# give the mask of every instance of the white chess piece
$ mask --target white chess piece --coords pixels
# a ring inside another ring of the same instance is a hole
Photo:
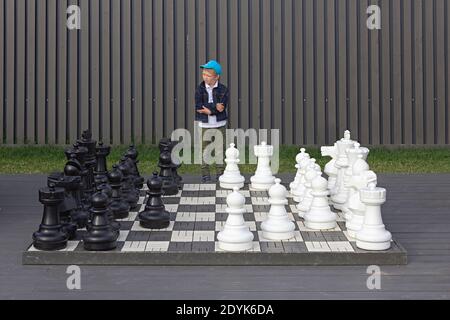
[[[312,193],[311,195],[312,189],[312,182],[316,177],[321,176],[319,172],[311,168],[306,172],[305,177],[305,188],[303,196],[301,197],[301,201],[297,204],[296,209],[297,207],[299,217],[303,218],[306,213],[310,210],[310,208],[313,198]]]
[[[322,146],[321,149],[321,153],[322,157],[328,156],[332,158],[325,166],[324,168],[324,172],[328,177],[328,181],[327,188],[330,192],[330,195],[335,193],[334,192],[335,186],[338,173],[338,170],[336,166],[336,162],[338,154],[337,144],[335,142],[334,146]]]
[[[316,159],[312,158],[313,159],[305,158],[300,163],[300,174],[299,181],[297,185],[295,185],[295,188],[290,191],[291,195],[293,196],[293,200],[296,202],[301,202],[303,196],[305,191],[305,185],[306,181],[305,176],[307,171],[315,167],[315,165]]]
[[[338,157],[335,164],[338,170],[338,174],[336,180],[334,193],[330,198],[333,206],[340,211],[342,209],[342,205],[347,201],[348,191],[344,186],[344,174],[345,170],[348,166],[348,162],[347,149],[354,147],[354,141],[350,139],[350,131],[346,130],[342,139],[336,142],[338,150]]]
[[[235,187],[232,192],[228,195],[226,200],[227,204],[226,212],[229,213],[225,224],[223,230],[219,232],[217,237],[218,239],[219,248],[225,251],[246,251],[252,249],[254,236],[245,223],[243,215],[246,211],[245,206],[245,198],[242,194],[238,192],[239,188]]]
[[[354,142],[354,148],[350,148],[346,150],[348,159],[348,166],[344,172],[343,184],[343,188],[342,192],[346,192],[347,201],[341,205],[341,210],[345,217],[346,221],[351,220],[351,212],[348,208],[349,204],[349,200],[355,191],[355,189],[349,186],[349,181],[353,175],[353,166],[355,162],[359,159],[360,155],[365,162],[369,153],[369,149],[364,147],[360,147],[360,143]]]
[[[392,236],[390,232],[386,230],[382,220],[381,206],[386,200],[386,189],[377,187],[373,182],[366,188],[361,188],[360,193],[361,200],[366,206],[366,211],[363,225],[361,230],[356,234],[356,247],[366,250],[386,250],[390,248],[391,244]]]
[[[251,188],[255,190],[261,191],[265,191],[269,189],[275,182],[275,178],[272,173],[270,162],[271,157],[273,154],[273,146],[265,144],[267,143],[262,141],[261,145],[254,146],[254,154],[258,159],[257,168],[254,176],[250,177],[251,184]]]
[[[300,151],[301,152],[297,154],[296,159],[296,163],[295,167],[297,170],[296,175],[293,182],[292,181],[289,185],[290,190],[292,190],[296,188],[299,184],[301,179],[302,174],[300,169],[302,160],[306,159],[310,159],[310,155],[307,153],[305,148],[301,148]]]
[[[336,226],[336,214],[332,212],[328,202],[328,198],[327,197],[329,193],[327,189],[327,180],[321,176],[317,176],[312,182],[312,190],[311,194],[313,198],[309,211],[306,212],[304,216],[304,223],[307,228],[315,230],[321,230],[334,229]]]
[[[267,219],[261,224],[262,234],[265,239],[274,240],[287,240],[294,237],[295,224],[290,219],[285,207],[288,203],[286,196],[287,196],[287,190],[281,183],[281,179],[275,179],[275,184],[268,190],[269,196],[270,210]]]
[[[354,189],[350,198],[348,202],[348,209],[350,213],[348,216],[350,219],[346,221],[346,226],[348,235],[354,238],[356,237],[356,233],[361,229],[363,224],[366,207],[362,202],[360,198],[360,189],[367,187],[369,184],[373,183],[376,185],[377,181],[377,177],[375,172],[371,171],[367,162],[363,159],[363,155],[359,154],[358,159],[354,164],[352,169],[353,173],[348,182],[349,186]]]
[[[234,143],[231,143],[229,148],[227,149],[225,154],[226,156],[225,162],[227,164],[223,174],[219,177],[220,187],[227,189],[234,189],[234,187],[242,188],[244,185],[245,179],[240,173],[238,165],[239,161],[239,150],[236,148]]]

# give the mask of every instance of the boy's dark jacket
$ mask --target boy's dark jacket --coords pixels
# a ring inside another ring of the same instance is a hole
[[[196,112],[197,110],[202,109],[202,105],[209,109],[213,113],[210,115],[214,115],[217,117],[217,121],[222,121],[227,119],[227,110],[229,98],[229,91],[227,87],[219,82],[218,87],[213,88],[213,103],[208,103],[209,99],[206,88],[204,80],[196,89],[195,98],[195,105],[196,113],[195,120],[200,121],[204,123],[208,123],[208,115]],[[216,108],[216,103],[222,103],[225,107],[223,111],[219,112]]]

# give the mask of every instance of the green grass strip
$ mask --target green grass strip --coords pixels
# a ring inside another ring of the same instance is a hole
[[[408,148],[372,147],[370,151],[368,161],[372,170],[378,173],[450,173],[450,148],[441,147],[437,148],[415,147]],[[58,171],[62,171],[65,163],[64,147],[58,146],[1,146],[0,151],[0,174],[29,174],[48,173]],[[141,145],[137,147],[139,152],[139,167],[142,173],[148,175],[157,168],[159,149],[155,146]],[[299,150],[298,146],[280,146],[280,173],[295,172],[295,157]],[[109,166],[118,161],[123,153],[128,148],[125,146],[112,147],[112,151],[108,159]],[[307,152],[316,159],[322,168],[329,161],[329,157],[321,157],[319,148],[308,148]],[[182,165],[180,173],[200,174],[200,165]],[[256,165],[245,164],[240,166],[242,173],[254,173]]]

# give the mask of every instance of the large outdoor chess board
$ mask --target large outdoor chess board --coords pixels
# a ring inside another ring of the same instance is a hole
[[[275,241],[264,239],[261,230],[261,222],[265,220],[270,209],[267,192],[252,191],[247,184],[240,192],[246,197],[246,211],[244,218],[254,236],[253,248],[251,251],[235,253],[222,251],[218,248],[217,235],[222,228],[227,218],[226,207],[226,196],[232,191],[219,188],[219,184],[184,184],[178,195],[163,197],[166,209],[171,215],[171,221],[168,228],[160,230],[151,230],[140,227],[137,217],[139,211],[144,211],[146,196],[145,187],[141,192],[138,208],[130,213],[128,218],[120,220],[121,229],[117,247],[114,251],[96,252],[84,250],[82,240],[84,230],[79,230],[77,238],[69,242],[67,248],[57,251],[40,251],[31,246],[23,253],[23,264],[92,264],[145,265],[339,265],[406,264],[407,258],[406,251],[394,240],[389,250],[377,252],[358,249],[354,241],[347,234],[343,217],[339,212],[338,227],[332,230],[322,231],[314,231],[306,228],[303,223],[303,219],[298,217],[293,199],[289,196],[286,208],[290,217],[296,224],[295,238],[285,241]]]

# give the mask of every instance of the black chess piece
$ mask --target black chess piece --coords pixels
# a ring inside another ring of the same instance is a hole
[[[83,228],[87,225],[89,217],[89,212],[83,202],[82,190],[83,182],[82,184],[81,172],[82,168],[80,162],[76,158],[76,154],[71,154],[70,160],[66,164],[64,168],[64,176],[68,182],[66,185],[66,192],[69,193],[75,202],[75,208],[72,208],[70,213],[72,221],[77,224],[78,228]]]
[[[139,184],[141,184],[140,178],[142,178],[137,173],[135,164],[133,160],[125,154],[124,155],[119,162],[119,166],[120,165],[124,163],[128,167],[129,175],[129,183],[132,184],[134,189],[140,189],[144,186]]]
[[[54,181],[54,179],[49,177],[47,183],[48,187],[54,185],[55,187],[64,189],[64,196],[63,201],[59,204],[58,209],[59,214],[63,232],[65,232],[69,240],[76,238],[77,225],[72,219],[71,212],[77,208],[76,200],[73,197],[69,189],[74,186],[73,177],[69,177],[63,176],[58,181]],[[75,184],[80,182],[75,180]]]
[[[124,156],[132,160],[133,164],[132,169],[132,173],[135,178],[134,181],[135,185],[137,189],[142,189],[143,187],[144,182],[144,178],[140,175],[138,167],[139,160],[137,159],[138,157],[138,152],[135,146],[131,144]]]
[[[181,175],[180,177],[177,171],[181,166],[181,164],[178,159],[174,158],[172,154],[173,148],[180,142],[178,141],[173,141],[167,138],[164,138],[160,140],[159,147],[160,153],[162,153],[163,152],[165,147],[168,147],[168,152],[170,152],[171,156],[172,174],[180,190],[181,188],[182,190],[182,185],[183,181]]]
[[[113,200],[112,199],[112,189],[109,184],[102,184],[98,186],[97,187],[97,192],[100,192],[105,194],[108,198],[108,205],[107,203],[108,210],[107,215],[109,222],[115,232],[116,231],[119,235],[120,231],[121,226],[119,222],[114,219],[114,216],[112,211],[110,207]]]
[[[56,172],[50,174],[47,178],[47,187],[54,183],[55,187],[62,188],[65,190],[64,199],[59,206],[60,220],[63,230],[68,236],[70,240],[74,239],[76,235],[77,226],[75,222],[71,219],[71,213],[77,206],[75,199],[69,189],[73,186],[74,180],[73,182],[74,177],[69,177],[65,176],[64,172]]]
[[[123,219],[127,217],[129,213],[130,207],[127,201],[124,201],[122,195],[122,183],[123,177],[122,173],[118,169],[116,165],[114,165],[112,170],[109,172],[108,177],[110,185],[112,189],[112,200],[109,207],[112,212],[115,219]]]
[[[163,229],[168,227],[170,223],[170,214],[165,209],[164,204],[161,197],[162,193],[162,180],[158,177],[158,173],[154,171],[152,178],[147,181],[148,190],[147,192],[148,198],[146,203],[145,210],[139,213],[138,217],[140,224],[143,228],[154,229]]]
[[[86,158],[88,153],[88,149],[76,143],[72,147],[65,150],[66,155],[69,160],[71,159],[71,155],[74,154],[77,161],[79,162],[81,167],[80,174],[82,182],[81,189],[81,196],[83,204],[86,208],[90,208],[90,199],[94,191],[90,179],[89,174],[89,170],[86,166]]]
[[[62,230],[62,226],[60,223],[58,206],[64,200],[64,189],[60,188],[56,188],[54,184],[51,184],[50,187],[43,188],[39,190],[39,200],[44,206],[43,217],[38,231],[33,234],[33,244],[36,249],[48,251],[62,249],[66,247],[68,238],[66,233]]]
[[[107,215],[108,213],[108,198],[106,194],[100,192],[93,194],[91,201],[92,205],[91,209],[92,219],[87,232],[83,238],[84,248],[85,250],[94,251],[101,251],[112,250],[116,248],[117,242],[116,242],[118,235],[116,231],[111,226]]]
[[[171,154],[169,151],[169,147],[165,146],[160,154],[158,166],[160,167],[160,173],[159,175],[163,182],[162,187],[163,195],[176,195],[178,192],[178,186],[174,178],[172,169],[173,165],[171,161]]]
[[[97,186],[102,183],[101,182],[100,180],[106,178],[107,180],[107,156],[110,154],[111,148],[110,146],[105,146],[101,140],[96,148],[96,166],[94,172],[94,181],[96,186]]]
[[[182,187],[183,181],[181,176],[179,175],[177,170],[181,167],[181,162],[177,158],[172,155],[172,151],[175,146],[180,142],[176,141],[171,141],[171,146],[170,150],[172,157],[171,156],[173,166],[172,167],[172,172],[175,180],[180,190],[182,189]]]
[[[118,169],[122,172],[123,176],[122,187],[122,195],[129,204],[131,209],[135,209],[139,200],[139,190],[136,189],[134,183],[134,177],[131,173],[130,165],[127,158],[122,158],[119,164]]]
[[[110,184],[109,183],[108,176],[100,176],[102,177],[97,177],[97,185],[96,187],[97,191],[102,191],[103,193],[106,189],[107,193],[106,191],[107,194],[112,193],[112,188]]]
[[[96,146],[97,142],[92,139],[92,134],[90,130],[83,131],[81,139],[77,140],[78,145],[87,149],[87,153],[85,156],[85,164],[87,171],[87,185],[86,187],[90,197],[92,195],[95,189],[94,175],[94,171],[96,166]]]

